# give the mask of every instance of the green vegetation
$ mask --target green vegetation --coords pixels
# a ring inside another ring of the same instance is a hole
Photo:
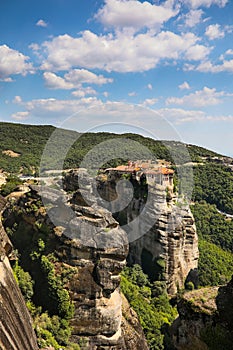
[[[26,175],[38,174],[41,159],[46,143],[56,128],[49,125],[39,126],[8,123],[0,122],[0,158],[1,168],[8,172],[17,174],[20,172]],[[64,168],[74,168],[78,166],[86,154],[95,146],[103,141],[122,138],[122,135],[110,133],[86,133],[82,135],[76,132],[60,129],[56,139],[59,141],[51,145],[51,155],[48,160],[49,169],[57,169],[58,165],[57,161],[60,157],[66,147],[70,148],[64,164]],[[135,146],[130,145],[125,152],[124,156],[120,158],[116,158],[116,152],[113,151],[112,160],[104,165],[107,166],[115,166],[129,159],[129,154],[134,154],[135,159],[143,159],[143,153],[142,146],[144,146],[158,159],[165,159],[173,162],[173,163],[189,161],[185,148],[180,142],[166,141],[162,142],[131,133],[126,133],[123,137],[137,142],[139,146]],[[215,156],[215,153],[200,147],[189,145],[187,149],[193,161],[201,161],[201,156]],[[103,154],[94,151],[91,156],[95,161],[103,159]],[[17,157],[11,157],[1,152],[6,150],[10,150],[21,155]],[[173,150],[176,154],[176,159],[172,159]],[[46,171],[46,158],[45,160],[45,169]],[[121,139],[118,143],[122,144]]]
[[[233,250],[233,220],[225,218],[225,216],[218,212],[216,206],[207,203],[203,201],[199,203],[194,203],[196,204],[190,207],[194,215],[196,222],[197,231],[199,237],[217,245],[223,249],[232,252]]]
[[[212,163],[208,163],[201,166],[194,167],[194,174],[195,184],[193,196],[193,201],[199,201],[204,200],[211,204],[215,204],[218,209],[229,214],[233,214],[233,173],[230,168],[226,167],[227,166]]]
[[[233,273],[233,222],[230,218],[229,220],[223,215],[218,212],[216,206],[207,203],[203,201],[194,204],[191,208],[194,215],[199,239],[199,250],[200,254],[198,267],[199,273],[199,282],[201,286],[225,284],[231,277]]]
[[[150,283],[147,275],[145,275],[139,265],[135,265],[131,268],[127,266],[122,273],[121,286],[122,291],[128,300],[132,308],[136,311],[146,336],[149,346],[151,350],[163,350],[161,349],[171,350],[172,347],[169,341],[168,332],[168,327],[173,321],[177,315],[176,309],[171,306],[168,299],[163,282],[154,282],[154,284]]]
[[[24,271],[19,265],[17,260],[13,267],[13,272],[16,280],[26,301],[30,301],[33,295],[33,288],[34,282],[31,277],[29,273]]]
[[[207,286],[209,285],[214,286],[218,285],[225,284],[230,280],[233,273],[233,253],[225,251],[214,244],[201,239],[199,241],[199,248],[200,254],[198,266],[199,274],[199,282],[201,286]]]
[[[8,195],[16,189],[22,182],[19,178],[13,175],[9,175],[6,180],[6,183],[1,186],[1,190],[0,191],[1,195],[6,196]]]
[[[67,277],[71,271],[66,271],[61,262],[54,256],[54,249],[56,242],[55,235],[51,235],[51,228],[38,220],[36,220],[41,203],[40,201],[31,199],[31,205],[22,210],[17,207],[13,207],[14,220],[12,220],[13,224],[8,224],[8,228],[7,232],[10,236],[12,242],[19,253],[18,261],[14,264],[13,268],[14,274],[34,320],[34,325],[40,347],[52,346],[56,349],[80,349],[75,345],[71,345],[69,340],[71,333],[71,329],[69,321],[73,315],[73,305],[66,287]],[[31,220],[31,224],[25,222],[22,218],[25,214]]]
[[[201,338],[207,345],[209,350],[232,350],[232,334],[225,329],[222,325],[218,325],[213,326],[204,328],[201,333]]]

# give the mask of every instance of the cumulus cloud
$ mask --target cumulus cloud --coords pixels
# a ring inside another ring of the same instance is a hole
[[[214,64],[210,61],[208,61],[208,60],[201,63],[196,67],[193,66],[190,70],[195,70],[206,73],[215,73],[228,72],[232,73],[233,71],[233,59],[229,60],[222,60],[224,61],[220,64]]]
[[[61,89],[68,90],[78,88],[80,89],[84,83],[92,84],[101,85],[108,83],[112,83],[114,79],[108,78],[106,78],[102,75],[97,75],[87,70],[83,69],[75,69],[70,71],[64,75],[64,78],[59,76],[52,72],[44,72],[43,76],[45,81],[46,86],[51,89]],[[78,92],[77,94],[74,96],[77,96]]]
[[[186,88],[186,90],[190,89],[190,84],[189,86],[188,82],[184,81],[186,82],[183,82],[183,83],[179,85],[179,89],[181,90],[185,90]]]
[[[150,82],[147,86],[148,89],[151,90],[153,89],[152,83],[151,85]]]
[[[42,19],[41,19],[37,21],[36,26],[44,27],[44,28],[48,26],[48,24]]]
[[[200,61],[204,59],[204,58],[208,56],[212,48],[206,47],[202,45],[197,44],[190,47],[186,50],[185,57],[189,60]]]
[[[233,115],[222,115],[212,116],[201,110],[195,109],[186,110],[181,108],[174,108],[148,109],[153,104],[147,103],[143,106],[139,106],[121,102],[108,101],[104,102],[95,97],[82,97],[78,99],[60,100],[52,98],[48,99],[40,99],[24,102],[25,111],[12,114],[12,119],[21,120],[32,118],[45,118],[50,123],[52,119],[56,123],[64,121],[64,118],[67,118],[64,124],[60,126],[70,129],[74,129],[80,131],[85,131],[97,125],[114,122],[131,124],[136,127],[141,127],[153,134],[158,136],[158,131],[161,139],[175,139],[176,133],[167,120],[175,124],[189,123],[198,121],[203,122],[210,121],[233,122]]]
[[[29,61],[28,63],[29,57],[24,55],[18,51],[10,48],[6,45],[1,45],[0,48],[0,79],[6,79],[11,75],[15,75],[20,74],[24,76],[29,73],[33,73],[33,67],[32,65]]]
[[[96,18],[107,27],[114,27],[118,29],[130,28],[136,31],[145,28],[154,29],[158,29],[162,24],[178,14],[179,10],[179,5],[174,6],[174,2],[169,0],[160,5],[152,4],[146,1],[142,2],[135,0],[105,0],[105,4],[98,12],[95,17]]]
[[[64,76],[66,80],[67,81],[72,83],[75,85],[77,85],[85,83],[92,84],[101,85],[114,82],[112,78],[107,78],[102,75],[100,75],[94,74],[94,73],[84,69],[74,69],[69,72]]]
[[[232,96],[233,94],[229,94],[223,91],[219,91],[218,93],[215,88],[211,88],[205,87],[201,90],[195,91],[195,92],[188,95],[183,96],[182,98],[172,97],[171,97],[166,100],[166,104],[168,105],[172,104],[179,105],[184,105],[192,107],[203,107],[211,105],[216,105],[221,103],[222,101],[221,97]]]
[[[81,87],[77,90],[72,92],[72,95],[76,97],[84,97],[88,95],[95,95],[97,94],[96,90],[92,89],[94,88],[88,87]]]
[[[185,25],[188,27],[193,27],[197,25],[201,21],[203,13],[204,13],[201,9],[195,10],[192,9],[191,11],[186,14],[184,18],[185,22]]]
[[[206,28],[205,35],[211,40],[222,38],[226,35],[225,34],[223,30],[221,30],[221,28],[219,24],[212,24],[214,25],[210,25]]]
[[[47,71],[52,71],[67,70],[77,67],[82,67],[88,69],[101,69],[109,72],[113,71],[118,72],[139,72],[146,71],[155,67],[162,59],[175,60],[181,58],[185,58],[189,60],[202,60],[206,58],[210,52],[210,48],[196,43],[201,39],[192,33],[183,33],[179,35],[169,31],[163,31],[156,35],[149,33],[143,33],[133,36],[123,33],[103,35],[99,36],[89,31],[85,31],[77,39],[66,34],[54,38],[50,41],[45,42],[43,46],[45,49],[47,56],[43,63],[41,68]]]
[[[150,99],[145,99],[142,104],[144,106],[151,106],[155,105],[158,101],[158,99],[156,98],[152,98]]]
[[[75,87],[74,86],[74,85],[68,82],[64,79],[62,77],[58,76],[55,74],[51,72],[44,72],[43,76],[45,81],[46,86],[51,89],[62,89],[69,90]]]
[[[189,5],[189,6],[193,8],[206,7],[208,8],[212,6],[213,5],[217,5],[219,7],[225,7],[226,3],[227,5],[228,0],[184,0],[185,3]]]
[[[16,120],[22,121],[23,120],[27,119],[29,116],[29,112],[27,111],[20,111],[22,112],[17,112],[13,114],[12,115],[11,117]]]

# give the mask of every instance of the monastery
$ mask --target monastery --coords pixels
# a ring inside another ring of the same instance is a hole
[[[161,160],[155,161],[148,160],[144,161],[140,160],[138,161],[129,161],[127,165],[120,165],[114,168],[109,168],[105,170],[109,177],[117,173],[122,174],[131,174],[135,176],[138,181],[144,176],[145,176],[147,183],[151,185],[157,184],[171,188],[173,187],[173,181],[174,171],[170,167],[170,163]]]

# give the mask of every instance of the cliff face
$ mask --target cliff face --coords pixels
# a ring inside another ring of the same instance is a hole
[[[111,213],[97,205],[93,200],[93,206],[88,206],[83,200],[78,191],[63,195],[58,191],[45,187],[31,186],[30,191],[17,200],[14,204],[14,210],[9,209],[5,214],[6,219],[5,224],[9,225],[16,221],[23,225],[25,234],[24,238],[28,243],[30,239],[37,242],[38,226],[45,224],[51,228],[48,238],[48,244],[56,258],[55,267],[57,274],[67,276],[64,280],[64,288],[68,291],[74,306],[74,314],[70,322],[72,327],[71,341],[75,343],[82,341],[82,349],[94,349],[131,350],[141,349],[141,344],[147,349],[144,335],[136,315],[132,316],[133,322],[126,321],[122,314],[122,298],[120,292],[120,273],[126,262],[126,257],[128,253],[128,244],[127,235],[113,218]],[[40,195],[48,206],[46,212],[40,201]],[[15,242],[22,233],[15,231]],[[36,209],[30,211],[31,207]]]
[[[177,288],[182,288],[186,280],[197,284],[197,269],[199,253],[198,250],[198,239],[193,216],[188,205],[181,205],[177,204],[172,191],[168,192],[165,186],[156,185],[141,184],[134,179],[133,183],[135,196],[128,205],[121,213],[117,213],[116,217],[126,230],[130,227],[129,234],[130,242],[128,260],[129,264],[140,264],[145,272],[149,275],[152,280],[162,280],[166,281],[167,289],[168,293],[173,294],[177,293]],[[104,181],[100,181],[99,190],[103,197],[112,202],[116,197],[116,185],[120,178],[116,176]],[[125,195],[127,198],[127,187],[125,188]],[[130,192],[128,189],[128,197],[130,197]],[[135,221],[136,225],[130,225]],[[112,209],[113,212],[118,210]]]
[[[210,349],[228,350],[232,350],[233,324],[233,278],[228,284],[228,285],[220,287],[208,287],[186,293],[181,299],[178,304],[179,317],[175,321],[171,327],[170,331],[172,336],[175,349],[180,350],[206,350]]]
[[[0,225],[0,350],[34,350],[38,349],[36,338],[33,330],[31,318],[28,311],[23,297],[13,275],[11,267],[9,262],[8,257],[12,250],[12,246],[1,224]]]
[[[214,317],[216,313],[217,309],[216,302],[216,297],[218,293],[218,287],[211,287],[205,288],[186,293],[182,298],[178,304],[179,317],[174,323],[171,328],[171,332],[173,336],[173,340],[176,350],[208,350],[208,347],[204,340],[204,331],[208,329],[213,329],[215,322]]]

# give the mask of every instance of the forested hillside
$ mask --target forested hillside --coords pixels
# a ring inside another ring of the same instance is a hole
[[[39,126],[18,124],[6,123],[0,122],[0,157],[1,169],[12,173],[16,173],[20,172],[25,175],[31,174],[38,171],[42,154],[47,141],[55,130],[54,126]],[[50,164],[50,167],[56,169],[56,159],[59,159],[61,148],[64,148],[72,139],[77,139],[68,152],[64,165],[65,168],[74,168],[78,167],[83,158],[88,151],[101,142],[112,139],[122,138],[122,135],[107,133],[86,133],[82,135],[77,132],[59,129],[59,137],[60,141],[56,145],[53,164]],[[139,135],[126,133],[123,137],[138,142],[138,149],[134,147],[133,151],[136,158],[140,159],[142,150],[141,145],[146,147],[157,159],[165,159],[174,162],[171,156],[169,149],[176,147],[177,151],[181,160],[184,149],[179,142],[163,142],[144,137]],[[192,160],[195,161],[201,161],[202,157],[216,156],[217,154],[213,152],[197,146],[189,145],[187,149]],[[112,165],[126,161],[126,159],[115,159],[116,155],[114,153]],[[11,157],[3,152],[8,150],[13,151],[19,155],[15,157]],[[96,158],[101,155],[95,154]]]

